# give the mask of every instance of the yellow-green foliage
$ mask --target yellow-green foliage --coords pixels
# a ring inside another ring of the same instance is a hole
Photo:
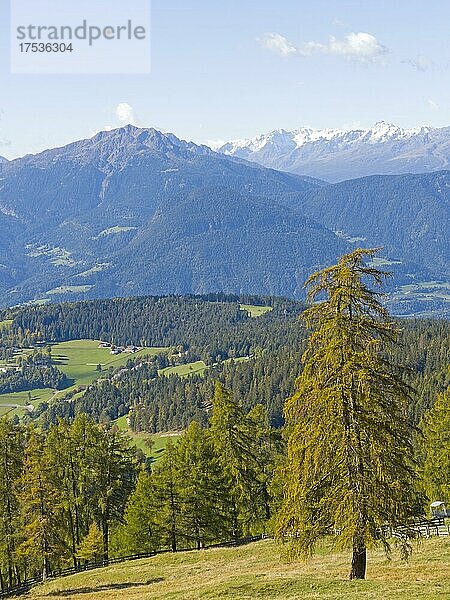
[[[0,331],[3,330],[10,329],[13,322],[12,318],[8,320],[6,320],[0,321]]]
[[[450,387],[443,393],[438,395],[434,405],[425,417],[424,440],[425,458],[423,472],[424,485],[430,501],[442,501],[450,503]]]
[[[303,314],[307,325],[312,331],[303,358],[303,371],[297,381],[294,395],[286,401],[285,410],[287,425],[288,453],[284,472],[284,499],[278,522],[278,536],[293,555],[309,555],[323,536],[333,531],[336,548],[354,547],[356,554],[365,558],[366,548],[381,539],[388,551],[388,542],[378,528],[388,524],[407,523],[414,507],[412,456],[412,444],[406,410],[410,390],[403,382],[398,369],[389,362],[389,349],[396,339],[396,330],[376,296],[366,285],[368,279],[381,284],[384,273],[365,265],[364,259],[373,257],[374,250],[357,250],[340,258],[337,265],[314,274],[308,280],[310,302],[318,300]],[[359,574],[352,573],[353,577],[363,576],[363,559]]]

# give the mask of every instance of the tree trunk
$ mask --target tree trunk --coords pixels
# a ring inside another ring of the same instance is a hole
[[[350,575],[350,579],[365,579],[366,567],[366,547],[364,541],[360,540],[354,540],[353,549],[352,562]]]
[[[170,537],[171,539],[170,543],[172,552],[176,552],[177,551],[177,547],[176,532],[174,528],[172,528]]]
[[[103,561],[107,563],[108,563],[109,557],[109,526],[108,519],[104,514],[102,517],[102,528],[103,550]]]

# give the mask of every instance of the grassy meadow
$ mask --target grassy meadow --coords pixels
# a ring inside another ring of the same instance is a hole
[[[102,376],[102,372],[109,370],[109,367],[117,368],[125,365],[130,358],[136,358],[144,356],[155,355],[166,350],[166,348],[145,348],[133,354],[124,353],[113,356],[108,348],[98,348],[100,342],[96,340],[71,340],[52,345],[52,355],[54,364],[65,373],[68,378],[74,381],[74,387],[91,384],[95,380]],[[97,371],[97,364],[102,366],[102,371]]]
[[[134,445],[138,448],[147,456],[151,458],[153,462],[157,462],[161,457],[170,440],[176,438],[181,432],[170,432],[153,434],[145,433],[138,433],[131,430],[127,424],[127,416],[123,416],[118,419],[115,422],[119,429],[126,432],[129,437],[133,440]]]
[[[280,558],[278,549],[270,539],[238,548],[214,549],[174,554],[168,553],[151,558],[128,562],[47,582],[31,591],[28,597],[32,600],[44,599],[61,600],[70,596],[81,600],[95,600],[99,598],[111,600],[203,600],[223,598],[238,600],[263,598],[269,600],[401,600],[443,600],[450,597],[450,538],[434,538],[419,542],[409,562],[404,562],[395,557],[389,563],[380,549],[369,552],[367,581],[349,581],[347,577],[350,557],[349,552],[331,553],[325,548],[307,562],[284,563]]]
[[[258,317],[263,315],[268,312],[272,311],[274,309],[270,306],[250,305],[244,304],[239,304],[240,310],[246,311],[250,316],[251,317]]]
[[[197,375],[202,375],[209,367],[201,360],[190,363],[182,364],[181,365],[168,367],[159,371],[159,374],[164,376],[177,375],[180,377],[184,377],[196,374]]]
[[[24,414],[25,409],[20,408],[30,404],[29,393],[31,394],[31,403],[35,408],[42,402],[48,402],[51,398],[55,396],[56,392],[55,390],[47,388],[40,389],[36,389],[29,391],[18,392],[7,394],[0,394],[0,417],[9,414],[10,416],[17,413],[19,416]]]
[[[41,402],[48,401],[53,398],[62,397],[67,393],[81,386],[90,384],[95,380],[103,376],[110,367],[117,368],[126,364],[129,359],[143,356],[154,355],[167,350],[166,348],[145,348],[133,354],[124,353],[113,356],[108,348],[99,348],[99,340],[74,340],[52,344],[52,361],[67,377],[72,384],[63,390],[43,389],[31,391],[31,404],[36,406]],[[23,411],[20,407],[29,404],[28,391],[9,394],[0,394],[0,416],[7,414],[14,414],[23,415]],[[97,370],[97,364],[101,365],[102,371]],[[10,404],[20,406],[15,408]]]

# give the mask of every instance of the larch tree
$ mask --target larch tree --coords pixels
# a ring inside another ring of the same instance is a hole
[[[180,513],[179,517],[181,534],[190,547],[194,542],[198,550],[209,543],[227,538],[231,529],[227,513],[227,507],[229,491],[226,479],[221,468],[209,431],[202,428],[197,422],[193,421],[177,442],[177,469],[176,473],[178,484],[180,500]]]
[[[380,286],[388,274],[366,264],[378,251],[374,249],[358,249],[338,259],[337,264],[311,275],[306,283],[310,306],[302,315],[311,332],[306,350],[302,358],[303,369],[296,382],[295,393],[285,403],[287,454],[283,469],[284,495],[277,522],[277,535],[290,556],[310,556],[320,538],[330,535],[336,548],[352,548],[350,579],[364,579],[366,571],[366,548],[381,542],[386,552],[390,552],[389,528],[409,522],[415,506],[414,473],[412,435],[407,409],[412,391],[404,382],[402,369],[390,361],[390,349],[397,339],[398,330],[379,300],[379,292],[370,289],[370,283]],[[402,545],[403,553],[408,553],[410,547],[406,539]]]
[[[95,484],[92,495],[94,501],[93,514],[102,532],[103,538],[103,560],[107,562],[109,558],[109,543],[111,526],[122,522],[125,508],[128,499],[135,487],[137,472],[137,461],[134,449],[131,444],[131,440],[116,429],[104,430],[98,426],[95,443],[92,448],[90,463]]]
[[[51,467],[48,460],[47,450],[44,436],[34,428],[30,428],[27,433],[24,461],[24,469],[21,477],[17,480],[16,485],[17,492],[21,505],[23,525],[23,540],[16,550],[17,558],[33,561],[35,565],[41,569],[44,581],[51,573],[52,568],[67,557],[67,549],[65,542],[61,516],[62,512],[61,492],[53,485]]]
[[[15,488],[15,484],[22,472],[24,457],[24,432],[22,427],[14,424],[6,418],[1,418],[0,423],[0,582],[2,591],[6,584],[10,587],[16,583],[20,583],[19,565],[17,563],[16,550],[21,540],[21,511]],[[4,572],[7,577],[5,581]]]
[[[450,503],[450,387],[446,391],[438,395],[433,406],[427,414],[424,420],[424,431],[423,446],[424,452],[423,479],[425,490],[430,500]]]

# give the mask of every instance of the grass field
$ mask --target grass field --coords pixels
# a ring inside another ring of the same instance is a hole
[[[140,449],[144,454],[152,459],[156,463],[162,456],[167,445],[171,439],[176,439],[180,433],[176,432],[171,432],[154,434],[142,433],[135,433],[127,425],[126,416],[123,416],[115,421],[116,425],[122,430],[126,432],[131,438],[136,447]],[[147,444],[148,440],[151,440],[151,445]]]
[[[52,345],[52,356],[54,364],[73,382],[71,386],[57,392],[51,389],[32,390],[32,403],[35,407],[41,402],[60,397],[82,385],[88,385],[103,375],[111,367],[115,368],[125,365],[128,359],[157,354],[166,351],[166,348],[145,348],[133,354],[124,353],[117,355],[111,355],[108,348],[98,348],[99,341],[93,340],[73,340]],[[28,404],[28,392],[18,392],[13,394],[0,394],[0,415],[17,413],[19,415],[23,415],[23,409],[16,409],[5,405],[14,404],[21,406]],[[102,371],[96,371],[99,363],[102,367]]]
[[[111,355],[109,348],[98,348],[99,342],[95,340],[73,340],[52,345],[52,355],[54,362],[66,375],[70,379],[74,381],[73,387],[77,387],[81,385],[88,385],[98,378],[111,367],[116,368],[125,365],[129,359],[157,354],[166,350],[165,348],[145,348],[133,354],[124,353],[117,355]],[[99,363],[102,367],[102,371],[96,371]],[[59,395],[64,395],[68,390],[62,390]]]
[[[181,377],[183,377],[195,374],[202,375],[208,367],[202,360],[194,362],[166,368],[159,371],[159,375],[169,376],[175,374]]]
[[[416,600],[443,600],[450,597],[450,539],[434,538],[420,543],[409,562],[405,563],[395,558],[389,563],[380,549],[369,553],[367,581],[348,581],[347,576],[349,568],[349,553],[328,554],[325,550],[307,562],[284,563],[280,559],[274,542],[267,540],[239,548],[217,549],[175,554],[165,554],[152,558],[129,562],[52,581],[32,590],[27,597],[33,600],[48,598],[55,600],[71,597],[81,600],[94,600],[99,598],[111,600],[204,600],[222,598],[237,600],[263,599],[304,600]]]
[[[159,375],[163,375],[167,377],[174,374],[180,377],[185,377],[193,375],[203,375],[207,369],[211,368],[201,360],[193,362],[175,366],[169,367],[159,370]],[[245,356],[243,357],[231,358],[223,360],[224,364],[232,361],[237,363],[241,362],[245,362],[251,359],[249,358],[251,357]]]
[[[24,392],[18,392],[7,394],[0,394],[0,416],[17,414],[20,416],[24,414],[24,409],[20,408],[16,408],[7,405],[15,405],[24,406],[29,404],[28,390]],[[55,390],[47,388],[37,389],[31,391],[31,403],[35,408],[42,402],[48,402],[55,394]]]
[[[273,310],[273,308],[269,306],[249,305],[243,304],[239,304],[240,310],[247,311],[251,317],[257,317],[261,316],[266,313]]]

